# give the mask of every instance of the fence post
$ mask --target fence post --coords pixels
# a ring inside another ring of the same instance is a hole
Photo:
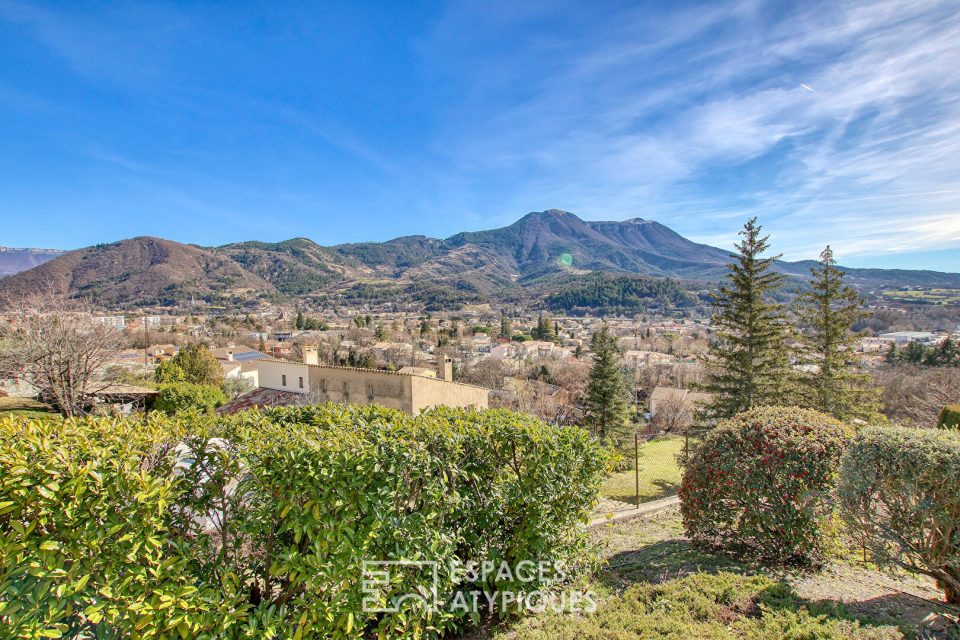
[[[635,505],[638,510],[640,508],[639,495],[639,433],[635,432],[634,436],[635,452]]]

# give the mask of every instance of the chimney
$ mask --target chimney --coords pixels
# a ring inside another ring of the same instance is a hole
[[[303,363],[309,365],[319,365],[319,347],[316,345],[302,345]]]
[[[228,350],[226,355],[228,356],[226,358],[228,362],[233,362],[234,360],[234,353],[232,350]]]
[[[437,371],[438,377],[442,380],[453,382],[453,370],[452,359],[448,356],[446,354],[438,356]]]

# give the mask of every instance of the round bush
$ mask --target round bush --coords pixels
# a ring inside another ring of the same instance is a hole
[[[747,552],[765,561],[816,565],[821,561],[835,537],[830,499],[844,445],[852,433],[849,427],[823,413],[791,407],[763,407],[744,412],[719,424],[694,452],[685,471],[680,490],[681,507],[685,531],[695,543],[713,547],[725,547]]]
[[[844,518],[851,531],[859,535],[876,563],[885,566],[897,566],[934,577],[945,591],[949,602],[960,605],[960,433],[952,431],[900,428],[872,428],[864,431],[853,441],[843,457],[839,495]]]

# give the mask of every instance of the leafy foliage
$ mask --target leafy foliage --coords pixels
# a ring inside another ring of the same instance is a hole
[[[224,379],[224,373],[219,363],[206,346],[200,343],[192,343],[181,347],[175,356],[164,366],[157,367],[156,378],[157,383],[183,381],[197,385],[221,386]],[[177,367],[181,370],[182,374],[176,371]]]
[[[194,384],[187,382],[175,382],[160,385],[159,394],[154,401],[153,409],[171,414],[190,410],[209,411],[226,403],[229,399],[221,388],[215,386]]]
[[[786,343],[787,331],[783,306],[771,301],[772,294],[781,286],[784,276],[770,270],[778,256],[760,258],[768,247],[768,237],[760,237],[761,228],[752,217],[740,233],[743,239],[737,244],[738,254],[714,300],[715,310],[711,322],[716,328],[717,341],[713,342],[706,360],[708,380],[702,389],[714,395],[709,412],[713,417],[726,418],[756,406],[782,403],[790,373]]]
[[[186,375],[182,367],[172,360],[166,360],[157,365],[154,371],[154,381],[158,384],[166,384],[186,381]]]
[[[685,529],[692,540],[700,544],[744,549],[766,561],[808,564],[821,562],[831,543],[832,510],[830,497],[844,445],[849,436],[849,429],[831,417],[814,411],[789,407],[762,407],[745,412],[720,423],[694,452],[687,466],[680,489],[681,507]]]
[[[326,405],[253,412],[228,417],[193,414],[184,421],[153,415],[143,419],[68,421],[62,424],[0,419],[0,622],[9,638],[74,636],[160,638],[427,638],[470,621],[444,607],[434,612],[407,598],[394,613],[365,613],[363,560],[428,560],[438,562],[438,595],[443,603],[462,590],[538,589],[538,583],[518,585],[515,576],[491,575],[482,584],[447,569],[452,560],[518,564],[522,560],[563,562],[573,569],[594,558],[584,528],[607,467],[603,450],[583,429],[551,427],[528,416],[502,411],[438,410],[414,417],[375,406]],[[434,581],[429,568],[398,571],[379,592],[382,604],[406,593],[427,593]]]
[[[898,427],[866,429],[852,442],[843,458],[839,495],[845,520],[850,528],[859,534],[875,561],[880,565],[901,567],[935,577],[946,592],[948,602],[960,605],[960,434],[952,431]]]

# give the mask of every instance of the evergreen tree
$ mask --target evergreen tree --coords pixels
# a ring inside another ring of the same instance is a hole
[[[382,325],[382,324],[378,323],[376,327],[374,332],[374,336],[377,341],[384,341],[386,337],[386,334]]]
[[[505,312],[501,312],[500,330],[499,337],[511,339],[513,335],[513,329],[511,320]]]
[[[628,416],[629,404],[629,394],[624,377],[619,348],[617,340],[604,324],[601,330],[592,336],[591,347],[594,362],[590,372],[584,404],[584,421],[595,435],[602,438],[614,437],[618,429],[622,428]]]
[[[705,358],[707,381],[700,387],[714,397],[705,414],[711,418],[726,418],[755,406],[787,403],[785,395],[789,388],[790,368],[786,345],[788,332],[782,305],[772,302],[770,296],[781,286],[784,276],[770,270],[778,256],[762,258],[762,254],[769,248],[768,236],[760,236],[762,228],[752,217],[740,233],[742,240],[735,245],[738,252],[714,300],[714,312],[711,320],[717,340],[712,342]]]
[[[940,345],[937,360],[938,366],[960,366],[960,347],[952,337],[948,336]]]
[[[304,316],[302,311],[298,310],[296,316],[294,325],[296,330],[302,330],[304,327]]]
[[[918,341],[910,341],[907,345],[903,352],[902,358],[912,364],[921,364],[924,360],[926,353],[924,346]]]
[[[553,323],[541,313],[538,319],[537,327],[532,333],[533,339],[544,341],[557,342],[558,340],[557,334],[555,328],[555,324]]]
[[[895,364],[899,360],[899,356],[896,343],[892,341],[888,350],[885,356],[885,361],[889,364]]]
[[[855,417],[868,417],[876,413],[879,407],[876,390],[869,385],[869,376],[855,371],[850,361],[857,339],[852,327],[856,321],[866,316],[857,292],[844,282],[844,273],[836,265],[832,251],[828,245],[821,254],[819,264],[811,269],[812,276],[811,289],[797,296],[798,316],[802,331],[799,359],[809,369],[801,375],[801,401],[803,405],[845,420]]]

